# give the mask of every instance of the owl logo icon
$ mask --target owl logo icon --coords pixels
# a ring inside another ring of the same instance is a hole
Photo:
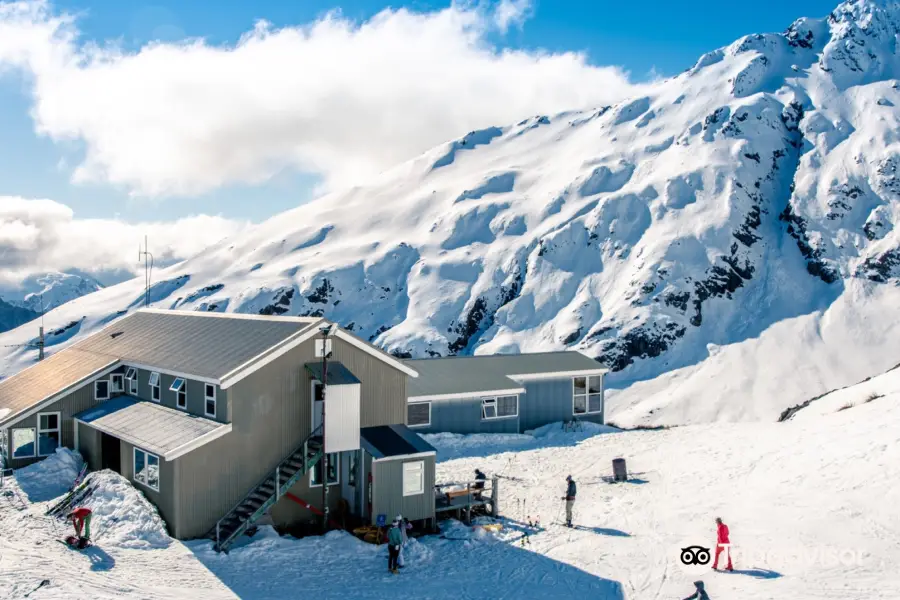
[[[707,565],[710,561],[710,552],[709,548],[702,547],[698,545],[694,545],[681,549],[680,558],[681,562],[685,565]]]

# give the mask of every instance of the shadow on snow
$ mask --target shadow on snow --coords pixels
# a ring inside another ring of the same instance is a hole
[[[387,572],[387,548],[364,543],[344,532],[333,532],[325,536],[300,539],[279,536],[270,530],[259,540],[232,550],[227,554],[216,554],[208,541],[187,544],[200,561],[239,597],[266,598],[282,598],[288,589],[303,589],[305,594],[315,598],[370,599],[392,597],[426,597],[432,600],[487,597],[513,600],[521,598],[555,600],[564,595],[574,598],[591,598],[597,600],[624,600],[622,586],[616,581],[605,579],[482,532],[460,527],[454,529],[469,538],[428,536],[412,541],[404,551],[406,566],[396,576]]]

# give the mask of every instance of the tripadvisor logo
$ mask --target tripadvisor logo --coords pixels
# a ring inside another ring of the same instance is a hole
[[[694,576],[708,573],[711,567],[713,551],[711,547],[685,540],[682,540],[671,548],[670,555],[676,558],[675,564],[680,570],[689,575]]]

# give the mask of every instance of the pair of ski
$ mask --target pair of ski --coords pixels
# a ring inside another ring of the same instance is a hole
[[[85,465],[74,485],[72,490],[59,502],[46,511],[45,515],[58,518],[66,513],[67,509],[75,506],[93,493],[96,489],[97,485],[86,481],[79,483],[83,478],[87,467]]]

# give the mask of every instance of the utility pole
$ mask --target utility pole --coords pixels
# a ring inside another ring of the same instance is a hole
[[[329,515],[328,496],[328,455],[326,447],[325,430],[325,425],[327,389],[327,348],[328,334],[329,328],[322,329],[323,334],[322,345],[322,369],[323,373],[322,390],[322,435],[323,455],[322,462],[323,506],[323,532],[327,532]]]
[[[328,478],[329,458],[326,445],[325,433],[326,429],[325,425],[327,394],[327,376],[328,342],[334,325],[329,325],[322,328],[322,380],[321,384],[322,388],[322,446],[323,450],[322,467],[323,503],[323,532],[327,532],[329,523],[329,512],[328,493],[329,485]]]
[[[44,309],[43,296],[42,291],[39,296],[41,304],[41,324],[39,330],[39,339],[38,343],[39,355],[38,360],[41,361],[45,358],[45,347],[44,324]]]
[[[144,249],[142,251],[139,245],[139,264],[143,257],[145,269],[145,306],[149,306],[150,298],[149,290],[153,265],[153,256],[149,251],[147,235],[145,235]]]

